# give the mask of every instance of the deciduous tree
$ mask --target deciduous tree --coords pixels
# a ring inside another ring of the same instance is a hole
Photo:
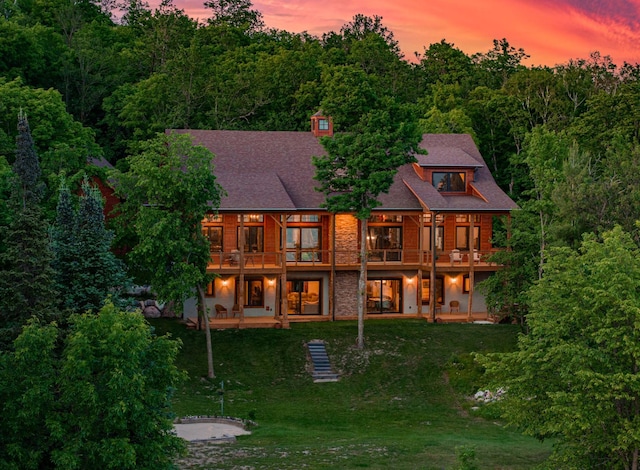
[[[414,153],[419,151],[420,136],[415,118],[408,109],[388,100],[384,100],[385,107],[374,109],[362,115],[358,122],[348,132],[336,134],[332,137],[323,137],[321,141],[327,155],[314,157],[313,162],[316,167],[315,179],[320,183],[316,189],[326,194],[325,207],[331,212],[340,212],[353,213],[360,222],[360,271],[358,289],[358,335],[357,344],[359,348],[364,348],[364,311],[366,291],[367,249],[366,239],[367,229],[367,221],[373,209],[379,206],[378,195],[389,191],[399,167],[415,161]]]
[[[95,468],[112,469],[172,469],[172,458],[184,448],[184,442],[174,434],[170,401],[174,389],[183,377],[174,364],[179,348],[179,341],[154,336],[150,327],[139,313],[120,311],[111,304],[106,304],[97,315],[74,315],[70,318],[71,328],[65,333],[54,323],[48,325],[32,320],[15,342],[15,351],[0,355],[0,427],[0,464],[1,468],[39,469],[54,468],[77,469]]]
[[[558,443],[554,456],[554,468],[620,468],[637,470],[640,462],[640,435],[638,431],[640,392],[638,377],[640,363],[640,252],[629,234],[618,227],[603,234],[601,241],[592,235],[586,236],[580,248],[575,251],[566,247],[550,249],[542,279],[530,289],[531,311],[528,317],[530,333],[520,338],[517,352],[485,358],[484,363],[497,384],[508,389],[504,405],[507,419],[527,434],[541,439],[556,438]]]
[[[200,225],[207,211],[218,207],[223,190],[216,181],[213,171],[213,153],[201,146],[194,146],[189,135],[159,134],[156,138],[142,143],[137,154],[127,157],[129,172],[114,172],[117,192],[127,200],[123,207],[123,217],[134,230],[137,240],[130,254],[130,259],[138,268],[143,279],[147,280],[161,299],[180,303],[197,293],[203,315],[207,340],[209,377],[214,377],[213,364],[208,316],[205,306],[204,289],[212,277],[206,271],[210,256],[208,243],[202,234]]]

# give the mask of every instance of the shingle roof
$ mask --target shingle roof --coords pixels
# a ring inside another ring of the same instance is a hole
[[[314,189],[318,184],[313,178],[315,170],[310,157],[325,155],[325,150],[311,132],[198,130],[168,130],[168,132],[192,135],[194,143],[202,145],[215,154],[214,170],[219,182],[228,195],[222,199],[220,211],[318,210],[324,200],[324,195]],[[401,167],[388,194],[383,194],[378,198],[385,210],[421,210],[425,207],[431,210],[452,211],[508,211],[516,208],[515,204],[497,185],[469,134],[428,134],[423,137],[421,146],[429,152],[426,156],[419,155],[419,164],[428,166],[471,167],[476,168],[474,187],[483,198],[468,196],[443,196],[431,184],[420,179],[410,164]]]

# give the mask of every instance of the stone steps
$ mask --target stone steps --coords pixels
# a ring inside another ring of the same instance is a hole
[[[314,382],[337,382],[340,375],[334,372],[327,354],[325,344],[323,341],[315,340],[307,343],[309,354],[313,366],[312,375]]]

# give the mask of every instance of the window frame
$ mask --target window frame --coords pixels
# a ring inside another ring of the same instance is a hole
[[[467,174],[463,171],[445,171],[447,172],[434,171],[431,176],[432,184],[437,191],[441,193],[464,193],[467,189]],[[454,176],[458,176],[461,181],[462,188],[458,187],[461,183],[454,181]]]
[[[245,277],[244,282],[244,298],[242,300],[244,308],[264,308],[265,304],[264,285],[264,277]],[[258,290],[254,293],[258,296],[256,301],[253,300],[254,290],[257,286]],[[238,277],[236,280],[236,286],[240,285]],[[240,297],[239,296],[236,291],[236,298]]]

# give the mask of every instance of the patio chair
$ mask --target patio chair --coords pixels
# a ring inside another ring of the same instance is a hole
[[[238,304],[234,304],[231,310],[231,314],[232,318],[235,318],[236,316],[240,317],[240,308]]]
[[[220,304],[215,304],[215,318],[227,318],[228,316],[228,312],[227,308]]]
[[[477,251],[479,250],[474,250],[473,257],[474,262],[476,262],[476,263],[481,261],[481,254]]]
[[[450,256],[450,261],[452,266],[455,262],[460,262],[458,263],[462,264],[462,254],[459,249],[456,249],[452,250],[449,256]]]
[[[449,302],[449,309],[450,313],[459,312],[459,305],[460,307],[459,301],[455,300],[453,300]]]

